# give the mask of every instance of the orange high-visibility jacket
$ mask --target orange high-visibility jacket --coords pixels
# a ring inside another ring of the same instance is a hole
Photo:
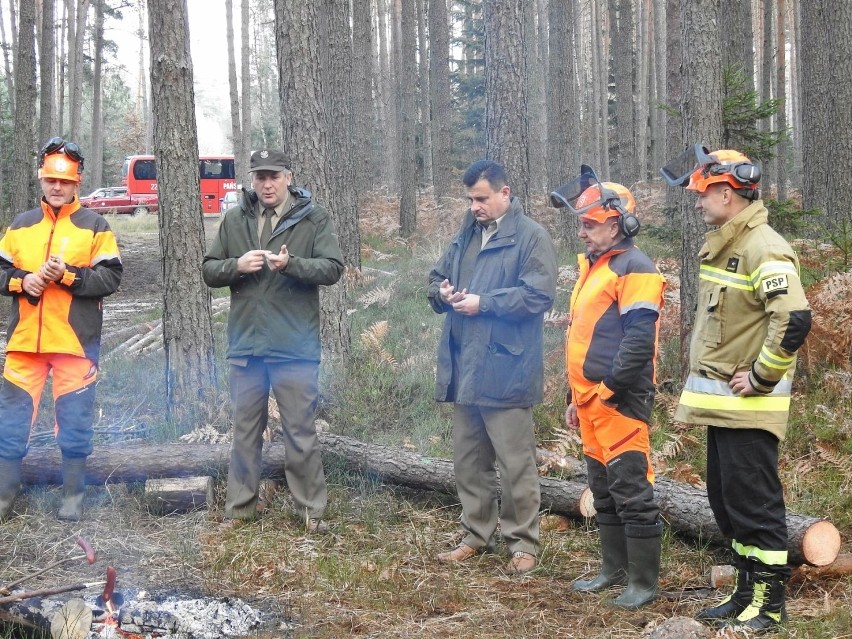
[[[40,207],[24,212],[16,217],[0,242],[0,294],[14,297],[7,334],[7,350],[37,353],[63,353],[86,357],[98,362],[102,324],[102,298],[116,291],[121,280],[122,266],[116,239],[102,215],[81,207],[77,196],[56,213],[43,199]],[[23,292],[23,279],[27,274],[36,272],[51,255],[59,256],[66,263],[66,272],[61,281],[49,284],[40,298],[32,298]]]
[[[597,393],[603,400],[615,403],[623,414],[647,422],[652,408],[655,389],[655,365],[659,320],[665,286],[665,280],[651,260],[634,245],[631,238],[627,238],[594,260],[586,255],[578,255],[580,274],[571,296],[569,326],[566,332],[566,369],[573,402],[581,406]]]

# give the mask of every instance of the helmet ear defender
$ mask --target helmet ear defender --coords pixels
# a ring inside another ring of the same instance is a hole
[[[617,220],[618,227],[621,233],[627,237],[635,237],[639,232],[641,228],[641,224],[638,217],[626,210],[620,203],[620,199],[617,199],[610,204],[610,207],[619,213]]]

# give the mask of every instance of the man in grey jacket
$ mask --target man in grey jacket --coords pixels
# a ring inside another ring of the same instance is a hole
[[[231,287],[231,306],[228,323],[228,358],[230,365],[231,406],[234,429],[225,509],[228,519],[249,519],[256,516],[261,466],[262,436],[268,422],[268,396],[271,389],[277,401],[281,415],[286,452],[285,473],[288,487],[309,532],[324,532],[328,526],[322,519],[327,502],[327,491],[314,419],[318,395],[318,369],[320,357],[319,285],[332,285],[340,279],[344,266],[334,227],[327,211],[312,200],[310,192],[291,185],[292,176],[285,155],[276,149],[253,152],[250,161],[253,190],[244,192],[239,205],[227,211],[201,268],[208,287]]]
[[[433,311],[447,314],[438,350],[436,401],[453,402],[454,464],[458,494],[463,510],[461,523],[466,535],[457,547],[436,557],[443,562],[461,562],[481,552],[494,550],[498,513],[496,464],[500,472],[503,499],[499,511],[502,536],[512,555],[505,569],[508,574],[523,574],[535,568],[539,537],[540,490],[536,465],[532,406],[543,399],[543,315],[553,306],[558,260],[548,231],[526,216],[519,201],[512,196],[504,168],[491,160],[473,163],[463,176],[470,206],[451,245],[430,273],[428,295]]]

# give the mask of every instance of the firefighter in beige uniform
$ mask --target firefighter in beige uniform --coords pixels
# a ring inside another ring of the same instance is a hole
[[[760,168],[740,152],[727,150],[712,152],[697,144],[661,170],[668,182],[698,192],[696,207],[708,224],[717,227],[707,233],[700,255],[698,302],[690,349],[690,369],[675,417],[684,422],[707,425],[707,495],[718,526],[732,546],[738,582],[733,593],[716,606],[698,612],[697,618],[707,623],[740,626],[759,632],[776,627],[785,617],[785,582],[790,573],[787,563],[787,532],[784,499],[778,472],[778,446],[786,432],[796,355],[811,327],[811,314],[800,280],[798,258],[787,242],[768,225],[768,212],[759,197]]]

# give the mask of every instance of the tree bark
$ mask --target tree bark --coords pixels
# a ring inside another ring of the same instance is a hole
[[[714,150],[719,149],[722,132],[722,77],[719,57],[720,41],[718,26],[719,0],[681,0],[681,28],[683,68],[689,71],[682,74],[681,112],[683,120],[683,140],[686,145],[702,143]],[[681,251],[680,324],[681,368],[684,378],[688,369],[688,355],[694,320],[694,309],[697,303],[699,261],[697,257],[706,229],[702,219],[694,210],[694,198],[682,198],[680,211],[682,236]]]
[[[94,68],[92,84],[92,131],[90,156],[87,162],[87,174],[83,176],[86,183],[93,188],[101,187],[103,182],[104,136],[103,105],[103,53],[104,31],[104,6],[105,0],[95,0]]]
[[[46,141],[56,134],[56,127],[54,119],[54,104],[55,94],[54,85],[55,63],[55,36],[54,32],[55,20],[55,0],[44,0],[42,6],[39,57],[40,88],[39,95],[40,102],[39,113],[39,140]]]
[[[634,108],[633,103],[635,90],[634,65],[634,32],[632,0],[610,0],[609,9],[611,37],[610,39],[611,53],[610,59],[612,76],[614,80],[615,106],[614,138],[610,150],[611,165],[612,169],[610,176],[613,181],[629,185],[638,178],[637,162],[636,131],[637,126],[634,120]],[[607,175],[608,171],[602,170],[602,175]]]
[[[159,196],[159,232],[163,261],[163,336],[166,358],[167,409],[170,421],[193,428],[203,420],[205,407],[211,404],[216,381],[210,293],[202,280],[200,268],[206,245],[200,202],[197,135],[194,102],[193,74],[185,0],[148,0],[152,98],[154,117],[154,149],[157,160]]]
[[[398,110],[398,128],[399,186],[400,198],[399,211],[400,233],[403,238],[408,238],[416,232],[416,210],[417,182],[415,141],[416,111],[415,93],[408,84],[417,76],[416,47],[416,8],[417,0],[394,0],[399,12],[399,37],[394,47],[398,72],[396,76],[396,87]]]
[[[665,0],[666,28],[665,34],[666,48],[666,60],[665,97],[663,101],[666,105],[665,120],[666,139],[665,144],[666,161],[675,158],[683,150],[687,143],[683,140],[682,99],[682,73],[683,51],[681,33],[681,15],[680,0]],[[670,227],[676,228],[680,226],[680,212],[684,206],[685,194],[683,189],[666,188],[664,214],[666,222]]]
[[[580,127],[578,100],[574,70],[575,66],[574,0],[565,3],[549,0],[549,58],[550,68],[547,86],[547,132],[546,141],[548,174],[547,179],[547,192],[556,189],[578,173],[580,164],[579,153]],[[557,235],[560,245],[567,247],[573,252],[580,250],[577,234],[579,223],[578,217],[562,209],[557,216]]]
[[[89,483],[141,481],[154,477],[181,477],[207,475],[225,477],[229,454],[228,444],[169,444],[160,446],[98,447],[89,459],[86,476]],[[381,446],[330,433],[319,433],[326,458],[337,457],[350,471],[368,474],[384,482],[450,494],[456,493],[453,463],[448,460],[428,457],[400,449]],[[672,528],[692,536],[721,543],[726,542],[716,525],[704,490],[664,478],[658,478],[655,487],[663,516]],[[831,563],[838,554],[840,546],[839,533],[830,522],[788,512],[790,564],[810,563],[821,566]],[[541,477],[542,509],[577,517],[591,514],[581,505],[588,489],[580,462],[571,460],[566,464],[568,479]],[[23,482],[33,484],[60,483],[60,453],[55,447],[31,448],[23,461]],[[266,477],[283,478],[284,446],[278,442],[264,446],[262,475]],[[814,538],[820,539],[824,543],[814,546]]]
[[[848,107],[852,101],[852,3],[838,3],[827,0],[810,0],[800,3],[801,43],[800,75],[802,90],[801,101],[804,179],[803,199],[805,209],[821,209],[823,220],[832,235],[848,242],[852,221],[852,210],[838,194],[847,193],[852,185],[852,155],[837,150],[852,148],[852,110]]]
[[[69,74],[71,78],[70,89],[69,129],[68,136],[72,141],[79,139],[82,112],[83,90],[83,56],[86,26],[88,18],[89,0],[78,0],[78,2],[69,5],[70,8],[76,6],[76,13],[69,9]],[[73,22],[74,26],[73,33],[70,26]]]
[[[419,120],[417,128],[422,166],[422,176],[421,183],[425,186],[431,185],[433,181],[433,173],[431,141],[431,116],[429,79],[429,47],[426,26],[429,0],[416,0],[417,43],[418,91],[418,114]]]
[[[524,51],[525,32],[523,0],[484,0],[486,99],[486,158],[497,161],[505,168],[508,175],[513,195],[518,198],[525,211],[529,211],[530,179],[528,96],[526,78],[527,72]]]
[[[35,146],[34,142],[35,128],[33,115],[36,111],[35,50],[35,37],[34,33],[36,20],[34,0],[20,0],[19,7],[17,45],[14,69],[15,102],[14,127],[13,172],[11,182],[10,206],[0,217],[4,228],[15,215],[31,208],[35,204],[36,192],[34,183],[35,169]]]
[[[776,0],[777,4],[776,27],[776,59],[775,70],[776,74],[775,97],[779,102],[779,107],[775,116],[776,120],[776,130],[786,132],[776,147],[776,199],[780,202],[787,200],[787,183],[788,139],[786,134],[787,124],[786,60],[786,40],[785,35],[786,31],[785,24],[786,13],[785,0]]]
[[[451,110],[450,104],[451,90],[449,71],[449,17],[447,7],[447,0],[428,0],[429,8],[429,35],[430,41],[429,58],[431,109],[432,160],[434,193],[436,202],[440,203],[440,198],[448,195],[451,188],[451,136],[450,132]]]
[[[242,101],[241,118],[241,134],[239,148],[235,147],[234,152],[242,157],[242,173],[237,172],[237,184],[244,184],[247,180],[247,172],[250,156],[253,146],[251,82],[250,61],[250,33],[249,29],[250,19],[249,0],[243,0],[241,12],[241,97]]]
[[[356,198],[375,184],[376,176],[371,163],[372,154],[371,150],[374,107],[372,97],[372,48],[374,44],[372,36],[372,13],[370,0],[354,0],[352,13],[353,25],[353,87],[355,120],[355,148],[353,153],[354,159],[355,181],[354,185]]]
[[[232,151],[235,157],[235,167],[236,181],[241,183],[247,173],[248,166],[247,164],[248,158],[242,154],[243,147],[239,93],[239,89],[236,69],[235,48],[235,40],[233,22],[233,0],[225,0],[227,53],[228,59],[228,78],[230,109]],[[249,106],[244,103],[245,108]]]

